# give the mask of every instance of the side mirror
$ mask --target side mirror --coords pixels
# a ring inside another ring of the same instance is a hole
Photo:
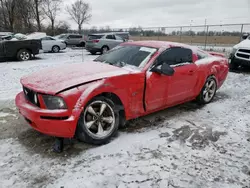
[[[175,72],[174,69],[167,64],[165,63],[164,63],[160,66],[156,66],[151,69],[152,72],[157,72],[155,73],[163,74],[168,76],[172,76],[174,73]]]

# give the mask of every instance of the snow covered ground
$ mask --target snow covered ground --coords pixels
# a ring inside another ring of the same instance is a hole
[[[106,145],[97,147],[80,143],[75,140],[67,141],[64,154],[54,154],[50,148],[55,139],[51,137],[43,135],[30,128],[13,106],[13,100],[17,92],[21,90],[19,80],[21,76],[51,66],[59,66],[66,63],[72,63],[95,58],[84,51],[68,49],[65,53],[55,54],[40,54],[38,59],[27,62],[18,62],[0,63],[0,176],[0,187],[49,187],[54,188],[67,187],[95,188],[99,187],[106,188],[135,188],[140,187],[145,188],[149,187],[164,188],[198,188],[202,187],[215,188],[221,187],[230,188],[250,188],[250,182],[250,86],[250,76],[248,72],[230,73],[227,80],[212,103],[202,107],[193,102],[169,109],[129,122],[127,128],[119,131],[119,135]]]

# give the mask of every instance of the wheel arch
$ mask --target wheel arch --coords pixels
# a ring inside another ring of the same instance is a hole
[[[32,54],[33,54],[32,50],[29,48],[19,48],[16,53],[17,56],[18,54],[21,50],[26,50],[30,52]]]
[[[119,112],[120,118],[119,123],[122,128],[125,125],[126,121],[126,117],[125,106],[121,99],[116,93],[112,92],[98,92],[100,93],[90,94],[84,101],[80,99],[84,94],[79,98],[76,106],[74,111],[73,112],[73,116],[78,119],[77,120],[76,122],[78,122],[81,114],[84,110],[86,106],[89,102],[95,98],[103,96],[104,97],[113,101],[117,106],[117,110],[119,110]],[[77,123],[74,131],[76,135],[77,127]],[[79,106],[80,104],[81,106],[81,107]]]
[[[90,101],[94,98],[99,96],[103,96],[113,101],[114,103],[118,105],[120,111],[124,117],[125,120],[126,118],[126,102],[124,98],[125,97],[121,97],[120,93],[125,93],[122,91],[118,91],[109,84],[105,83],[105,80],[98,80],[93,83],[89,83],[89,85],[85,85],[82,93],[78,99],[74,107],[73,114],[73,115],[75,118],[79,117],[79,116],[84,109],[87,103]]]
[[[54,47],[58,47],[60,51],[61,49],[61,47],[57,44],[53,45],[52,45],[51,49],[52,51]]]
[[[107,47],[110,51],[110,47],[106,44],[102,46],[102,48]]]

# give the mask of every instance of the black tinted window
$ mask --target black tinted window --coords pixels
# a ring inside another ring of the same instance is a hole
[[[158,57],[157,62],[158,65],[164,63],[166,63],[170,65],[175,65],[183,63],[192,62],[192,50],[190,49],[182,48],[178,47],[174,47],[169,49],[164,52]]]
[[[104,36],[102,35],[88,35],[88,39],[91,40],[100,39]]]
[[[80,35],[70,35],[69,37],[73,39],[82,38],[82,36]]]
[[[107,35],[106,38],[107,39],[115,40],[115,36],[113,35]]]

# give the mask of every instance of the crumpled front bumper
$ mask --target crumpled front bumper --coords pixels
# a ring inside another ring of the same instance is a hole
[[[77,123],[77,119],[73,117],[71,113],[66,110],[52,110],[42,109],[33,105],[26,100],[23,91],[16,96],[15,102],[20,114],[22,115],[29,124],[32,127],[36,130],[42,133],[52,136],[67,138],[71,138],[74,137]]]

